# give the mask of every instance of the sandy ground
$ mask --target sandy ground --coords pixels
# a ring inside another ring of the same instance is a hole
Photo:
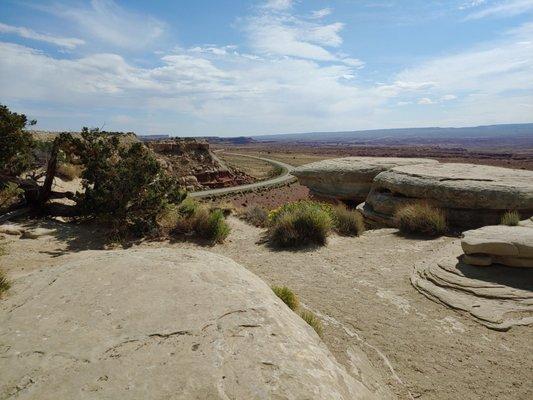
[[[533,329],[529,327],[516,327],[507,332],[492,331],[477,323],[467,316],[426,299],[410,285],[409,276],[414,264],[420,262],[433,262],[444,255],[461,251],[459,241],[450,237],[427,241],[402,238],[391,229],[370,231],[358,238],[331,237],[327,247],[297,252],[272,250],[263,244],[256,244],[261,240],[262,231],[234,218],[229,218],[233,230],[227,242],[207,249],[234,259],[271,284],[286,285],[298,293],[303,305],[319,315],[325,326],[324,340],[338,360],[350,368],[359,348],[365,353],[400,399],[531,399],[533,394]],[[1,263],[11,280],[40,268],[53,268],[72,252],[102,248],[97,230],[46,223],[45,226],[58,228],[56,235],[24,240],[7,236],[7,255],[2,258]],[[151,242],[138,244],[142,246],[197,247],[194,243]]]

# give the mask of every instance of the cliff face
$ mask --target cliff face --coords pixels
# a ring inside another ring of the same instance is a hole
[[[171,139],[173,140],[154,141],[145,144],[155,152],[159,160],[166,169],[180,180],[183,185],[190,191],[211,188],[229,187],[248,183],[252,183],[254,179],[240,171],[228,167],[217,157],[210,150],[208,141],[195,139]]]

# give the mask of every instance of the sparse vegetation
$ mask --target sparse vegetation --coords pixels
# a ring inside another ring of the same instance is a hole
[[[251,224],[257,227],[266,227],[268,223],[268,212],[263,208],[258,206],[254,206],[249,208],[242,214],[242,218]]]
[[[302,319],[310,325],[321,338],[323,337],[323,329],[321,321],[317,318],[315,314],[310,311],[301,311],[299,314]]]
[[[80,177],[82,173],[82,168],[81,166],[70,163],[62,163],[58,166],[57,171],[57,175],[61,178],[66,181],[71,181],[75,179]]]
[[[3,271],[1,269],[0,272],[0,298],[2,297],[3,293],[7,291],[10,287],[11,286],[9,282],[5,276]],[[0,257],[2,257],[5,253],[5,248],[1,242],[0,244]]]
[[[520,222],[520,214],[516,211],[508,211],[502,215],[500,224],[502,225],[515,226]]]
[[[221,210],[210,210],[204,207],[200,207],[197,211],[193,218],[193,228],[197,236],[200,238],[208,240],[214,243],[220,243],[229,235],[230,231],[229,225],[227,223]]]
[[[333,225],[330,208],[329,206],[319,203],[308,201],[299,201],[301,202],[289,203],[270,213],[269,216],[269,230],[267,235],[271,244],[277,247],[284,248],[291,248],[300,247],[308,245],[325,245],[329,234]]]
[[[285,286],[272,286],[272,290],[276,295],[279,298],[292,310],[295,311],[299,306],[299,301],[297,296],[292,290]]]
[[[395,212],[394,217],[397,225],[401,232],[409,234],[422,234],[430,236],[437,236],[445,234],[448,229],[446,218],[444,211],[426,202],[416,202],[402,206]]]
[[[347,209],[344,205],[339,205],[332,208],[335,230],[339,235],[350,236],[357,236],[363,233],[365,229],[364,221],[362,215],[357,211]]]

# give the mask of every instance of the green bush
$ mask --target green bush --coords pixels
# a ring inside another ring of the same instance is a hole
[[[103,222],[109,223],[117,234],[130,234],[139,235],[154,234],[158,227],[158,219],[170,204],[179,204],[187,195],[177,186],[176,181],[166,174],[151,151],[139,142],[128,145],[121,145],[119,136],[84,128],[80,139],[73,139],[78,154],[84,166],[82,176],[85,192],[77,195],[77,203],[82,214],[97,218]]]
[[[311,245],[325,245],[329,234],[333,226],[331,207],[325,204],[308,201],[299,201],[301,202],[288,203],[269,214],[269,229],[267,235],[269,242],[276,247],[285,248],[293,248]]]
[[[318,336],[322,338],[323,336],[323,329],[321,321],[315,316],[315,314],[309,311],[301,311],[299,315],[306,322],[313,328],[318,335]]]
[[[27,126],[35,124],[35,121],[28,121],[25,115],[12,112],[5,105],[0,105],[0,175],[18,176],[32,167],[35,160],[33,151],[34,147],[34,141],[31,134],[23,129]]]
[[[409,234],[423,234],[431,236],[438,236],[446,233],[448,229],[446,218],[444,211],[426,202],[415,202],[401,207],[395,212],[394,217],[396,223],[401,232]]]
[[[199,207],[199,203],[195,200],[192,198],[187,197],[189,198],[184,199],[179,206],[178,209],[179,214],[185,217],[190,217],[194,215],[197,211]]]
[[[299,301],[297,296],[292,290],[285,286],[273,286],[272,289],[276,296],[282,300],[291,310],[295,311],[299,305]]]
[[[502,225],[515,226],[520,222],[520,214],[516,211],[508,211],[502,215],[500,224]]]
[[[338,234],[346,236],[357,236],[363,233],[365,229],[364,221],[362,215],[357,211],[352,210],[348,210],[345,206],[339,205],[332,208],[333,216],[333,221],[335,226],[335,230]]]
[[[192,218],[193,218],[193,229],[197,237],[208,240],[214,243],[220,243],[230,234],[230,228],[227,223],[221,210],[210,210],[205,207],[200,207]]]

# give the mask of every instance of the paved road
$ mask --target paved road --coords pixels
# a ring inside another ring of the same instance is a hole
[[[188,196],[198,198],[226,194],[236,192],[254,190],[252,189],[274,186],[287,182],[295,178],[291,175],[291,171],[295,168],[293,166],[282,162],[266,158],[236,153],[224,153],[224,154],[240,156],[252,158],[265,161],[275,166],[282,168],[282,173],[279,175],[271,179],[249,184],[223,188],[213,189],[195,192],[190,192]]]

